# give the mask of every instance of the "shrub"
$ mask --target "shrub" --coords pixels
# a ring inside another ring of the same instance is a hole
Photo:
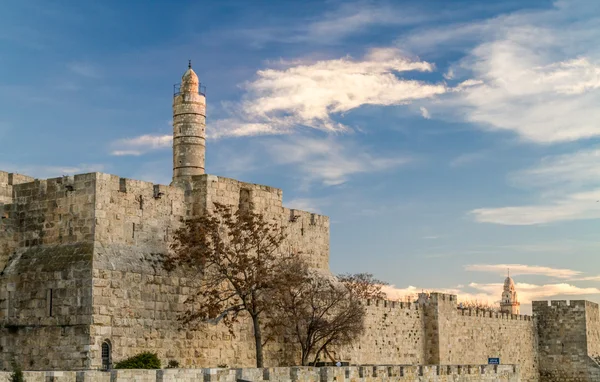
[[[15,363],[13,363],[13,371],[10,376],[10,382],[24,382],[24,378],[23,373],[19,365]]]
[[[167,369],[168,368],[179,368],[180,365],[178,361],[176,360],[170,360],[168,363]]]
[[[115,369],[161,369],[161,363],[156,353],[147,352],[143,352],[119,362],[117,362],[114,366]]]

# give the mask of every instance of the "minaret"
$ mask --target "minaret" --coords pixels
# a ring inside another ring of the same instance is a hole
[[[190,60],[188,70],[184,73],[180,84],[175,86],[173,104],[173,178],[172,185],[184,185],[190,181],[192,176],[205,174],[205,147],[206,101],[205,96],[196,73],[192,69]]]
[[[500,304],[501,308],[501,312],[505,313],[514,314],[520,314],[520,304],[518,301],[514,283],[513,279],[508,275],[504,282],[504,286],[502,295],[502,299]]]

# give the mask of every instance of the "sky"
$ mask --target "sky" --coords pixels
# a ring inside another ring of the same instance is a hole
[[[97,171],[164,184],[171,181],[171,112],[173,84],[178,83],[190,60],[207,92],[207,173],[284,189],[284,205],[331,216],[331,270],[335,273],[368,272],[389,283],[389,296],[396,298],[422,291],[441,291],[458,294],[463,300],[497,303],[509,267],[526,314],[531,300],[556,299],[600,301],[600,45],[600,2],[590,0],[422,1],[165,1],[116,1],[88,2],[25,0],[0,5],[0,169],[42,178]]]

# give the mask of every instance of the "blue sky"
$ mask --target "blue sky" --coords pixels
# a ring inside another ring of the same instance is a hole
[[[469,299],[496,301],[509,263],[523,301],[552,298],[600,300],[599,220],[600,216],[600,48],[600,3],[593,1],[302,1],[177,1],[118,1],[88,2],[26,0],[2,4],[0,12],[0,169],[42,177],[95,171],[168,184],[171,174],[170,126],[172,91],[190,60],[207,90],[207,173],[283,188],[285,205],[324,213],[331,218],[331,268],[335,273],[369,271],[394,285],[393,296],[424,290],[446,290]]]

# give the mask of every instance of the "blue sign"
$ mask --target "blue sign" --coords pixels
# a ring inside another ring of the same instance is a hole
[[[498,358],[488,358],[488,364],[495,365],[499,365],[500,363],[500,359]]]

